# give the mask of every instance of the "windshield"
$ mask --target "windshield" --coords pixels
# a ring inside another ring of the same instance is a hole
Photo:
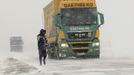
[[[61,10],[62,14],[62,24],[68,25],[73,24],[96,24],[97,13],[96,8],[65,8]]]

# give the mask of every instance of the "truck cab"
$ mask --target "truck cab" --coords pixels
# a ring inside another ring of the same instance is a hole
[[[91,57],[89,58],[95,57],[99,58],[100,56],[100,49],[99,32],[99,28],[103,23],[104,25],[104,19],[103,14],[102,14],[97,11],[96,2],[95,0],[55,0],[52,2],[53,6],[53,13],[51,17],[52,17],[52,24],[49,30],[49,34],[48,41],[50,43],[51,47],[54,47],[54,49],[48,51],[50,51],[49,55],[51,56],[53,54],[50,52],[55,51],[53,52],[55,56],[56,57],[80,57],[82,56],[87,57]],[[52,37],[54,38],[55,36],[55,40],[56,41],[52,42]],[[55,31],[55,32],[53,31],[54,29]],[[49,24],[48,26],[50,26]],[[55,46],[52,46],[53,45]]]

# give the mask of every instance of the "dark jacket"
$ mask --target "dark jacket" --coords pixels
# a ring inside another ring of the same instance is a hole
[[[46,55],[46,44],[45,40],[46,42],[45,37],[43,32],[39,32],[41,33],[37,35],[38,45],[39,54],[42,55]]]

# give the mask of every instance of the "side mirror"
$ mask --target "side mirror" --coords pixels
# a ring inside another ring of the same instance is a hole
[[[56,26],[60,28],[61,28],[60,23],[61,25],[61,14],[59,12],[56,17],[57,19]]]
[[[103,14],[98,12],[98,25],[99,27],[104,24],[104,15]]]
[[[57,24],[60,24],[61,22],[61,14],[59,12],[57,15]]]

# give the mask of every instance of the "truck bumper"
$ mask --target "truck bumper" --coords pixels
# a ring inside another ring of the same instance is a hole
[[[85,52],[80,51],[82,52],[77,52],[75,51],[71,48],[68,48],[64,49],[60,49],[59,56],[64,58],[73,57],[77,57],[75,58],[80,57],[84,57],[82,56],[89,58],[98,58],[100,55],[100,49],[98,48],[88,48],[88,50],[89,51]]]

